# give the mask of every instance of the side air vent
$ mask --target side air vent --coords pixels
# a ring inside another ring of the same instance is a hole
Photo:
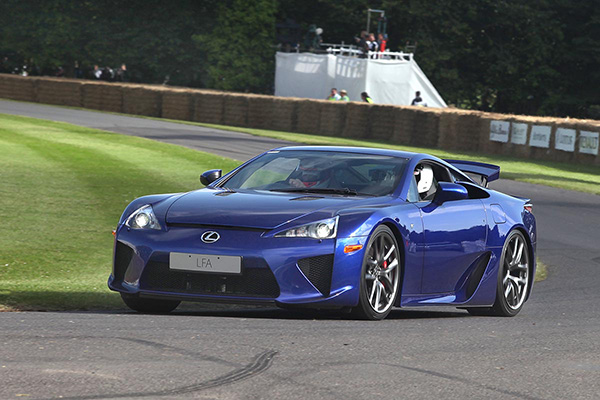
[[[331,286],[332,272],[334,256],[333,254],[329,255],[326,255],[302,259],[297,262],[300,269],[313,285],[325,296],[329,296]]]
[[[488,252],[480,257],[476,262],[468,279],[466,291],[466,297],[469,298],[473,295],[482,278],[491,256],[491,253]]]
[[[117,242],[115,251],[114,262],[113,274],[117,282],[123,281],[126,271],[130,263],[133,256],[133,249],[126,245],[120,242]]]

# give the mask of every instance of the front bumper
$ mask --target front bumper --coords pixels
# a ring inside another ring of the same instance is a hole
[[[165,230],[136,230],[120,225],[115,241],[113,271],[108,282],[109,288],[119,292],[151,297],[162,297],[187,301],[211,301],[245,303],[290,305],[303,305],[317,307],[340,307],[355,306],[358,302],[359,278],[364,254],[362,250],[346,254],[343,247],[347,244],[365,244],[367,237],[320,240],[305,238],[279,238],[269,237],[259,230],[238,228],[206,227],[169,227]],[[225,275],[169,270],[169,252],[242,256],[242,275]],[[221,237],[217,243],[204,244],[199,237],[208,230],[218,231]]]

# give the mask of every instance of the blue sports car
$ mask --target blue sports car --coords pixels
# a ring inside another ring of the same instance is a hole
[[[108,282],[110,289],[118,291],[127,306],[140,312],[171,312],[182,301],[209,301],[272,304],[282,307],[334,308],[353,313],[358,318],[377,320],[385,318],[393,307],[445,305],[462,308],[475,315],[514,316],[520,311],[531,290],[535,273],[536,223],[529,200],[503,194],[487,188],[487,182],[499,178],[499,167],[476,162],[444,160],[425,154],[367,148],[298,146],[278,148],[261,154],[223,176],[220,170],[206,171],[200,178],[205,188],[186,193],[153,195],[137,198],[124,210],[115,233],[114,266]]]

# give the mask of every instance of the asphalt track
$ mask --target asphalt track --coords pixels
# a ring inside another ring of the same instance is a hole
[[[103,399],[110,398],[292,399],[439,398],[600,399],[600,231],[600,196],[502,180],[492,185],[499,190],[532,198],[538,223],[538,255],[549,267],[549,277],[536,285],[522,312],[515,318],[474,317],[453,308],[394,310],[386,320],[377,323],[344,319],[334,314],[294,314],[271,308],[213,307],[202,303],[167,316],[141,315],[129,312],[48,312],[0,313],[0,397]],[[283,142],[236,133],[153,120],[0,100],[0,112],[67,122],[132,135],[143,136],[243,160]]]

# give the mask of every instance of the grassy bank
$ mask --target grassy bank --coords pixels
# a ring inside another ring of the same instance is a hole
[[[188,191],[202,186],[198,180],[199,174],[204,170],[217,167],[230,171],[238,162],[177,146],[65,124],[0,114],[0,222],[0,306],[32,309],[80,309],[121,307],[119,296],[109,292],[105,284],[111,269],[112,245],[113,238],[111,232],[125,206],[136,197],[151,193]]]

